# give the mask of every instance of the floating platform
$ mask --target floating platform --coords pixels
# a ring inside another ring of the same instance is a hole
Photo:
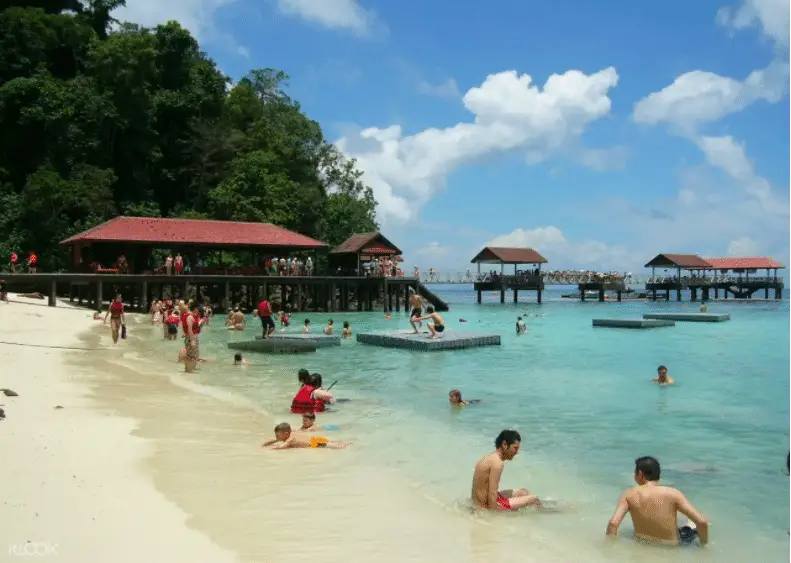
[[[633,329],[645,329],[662,327],[675,326],[675,321],[666,319],[649,319],[646,318],[642,319],[593,319],[592,323],[594,327],[626,328]]]
[[[502,343],[499,335],[477,333],[454,330],[446,330],[439,339],[431,339],[428,332],[422,331],[418,334],[408,331],[381,333],[358,333],[356,337],[357,341],[364,344],[384,347],[424,351],[428,351],[471,348],[489,346],[498,346]]]
[[[271,339],[260,339],[252,341],[229,342],[227,346],[231,350],[257,353],[276,354],[298,354],[315,352],[318,346],[316,340],[295,338],[289,339]]]
[[[643,315],[644,319],[659,320],[669,320],[683,322],[722,322],[730,320],[730,314],[691,313],[651,313]]]
[[[337,334],[327,335],[323,333],[312,334],[280,333],[276,333],[269,336],[269,339],[280,341],[295,341],[300,342],[307,341],[311,341],[315,342],[317,348],[321,348],[341,345],[341,335]],[[256,340],[263,340],[263,336],[256,336]]]

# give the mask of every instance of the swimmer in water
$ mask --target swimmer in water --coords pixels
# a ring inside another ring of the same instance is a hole
[[[667,375],[667,369],[664,365],[660,365],[657,369],[658,373],[657,377],[652,379],[653,382],[657,382],[661,385],[667,385],[674,384],[675,380]]]
[[[700,313],[706,313],[707,311],[707,306],[705,302],[702,302],[700,306]]]
[[[481,401],[477,399],[466,401],[462,399],[462,395],[460,390],[454,389],[449,392],[449,402],[451,406],[458,407],[466,406],[470,404],[475,404]]]
[[[513,460],[519,451],[521,440],[520,434],[514,430],[503,430],[497,437],[495,441],[495,451],[483,457],[476,465],[474,471],[471,494],[473,505],[477,507],[491,510],[514,511],[530,506],[542,507],[542,503],[537,496],[524,489],[518,489],[498,490],[504,466],[505,461]]]
[[[334,322],[331,318],[328,322],[327,326],[323,329],[324,334],[327,335],[331,335],[333,334],[334,326]]]
[[[310,332],[310,319],[305,319],[302,331],[303,334],[309,334]]]
[[[273,450],[278,450],[298,448],[319,448],[342,449],[348,446],[349,442],[332,441],[320,436],[314,436],[306,439],[293,432],[288,423],[281,423],[274,428],[275,438],[262,443],[262,447]]]
[[[252,362],[244,358],[243,357],[241,353],[236,353],[234,356],[233,366],[240,366],[251,365]]]
[[[352,329],[351,331],[350,325],[348,321],[344,321],[343,325],[342,334],[342,338],[347,339],[351,338],[352,334]]]
[[[631,515],[636,537],[641,540],[673,546],[694,543],[695,539],[699,540],[699,546],[705,546],[708,542],[708,522],[694,507],[681,492],[674,488],[659,485],[660,464],[655,458],[648,456],[636,459],[634,477],[637,486],[624,492],[619,500],[615,511],[607,527],[606,534],[609,538],[617,538],[618,530],[627,513]],[[678,528],[677,517],[679,511],[692,522],[693,526],[687,525]]]
[[[315,413],[303,413],[302,416],[302,426],[294,432],[314,432],[323,429],[323,426],[315,424],[316,417]]]
[[[516,334],[519,335],[524,334],[527,332],[527,328],[523,320],[523,317],[519,316],[516,322]]]

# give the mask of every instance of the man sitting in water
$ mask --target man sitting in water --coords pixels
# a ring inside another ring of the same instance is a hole
[[[328,322],[327,326],[323,329],[324,334],[327,335],[331,335],[333,334],[334,326],[334,322],[331,318]]]
[[[307,439],[298,435],[298,433],[292,433],[291,426],[287,423],[281,423],[274,428],[275,439],[266,441],[262,446],[267,449],[278,450],[296,448],[320,448],[341,449],[347,447],[350,443],[344,442],[332,441],[320,436],[313,436]]]
[[[431,320],[427,325],[431,335],[430,338],[437,339],[442,332],[444,332],[445,326],[444,320],[435,310],[432,306],[428,306],[427,311],[428,315],[424,317],[419,317],[412,320],[416,322],[426,320]]]
[[[449,402],[452,406],[457,407],[466,406],[470,404],[481,402],[476,399],[465,401],[462,399],[462,395],[460,391],[456,389],[449,391]]]
[[[634,478],[637,486],[624,492],[607,527],[606,536],[616,539],[619,527],[628,512],[631,516],[636,537],[643,540],[677,546],[681,544],[692,544],[697,537],[701,546],[705,546],[708,541],[708,522],[677,489],[660,485],[660,464],[655,458],[647,456],[636,459]],[[688,525],[679,528],[677,522],[678,511],[686,516],[695,526]]]
[[[348,321],[344,321],[343,325],[342,334],[343,339],[347,339],[351,338],[352,334],[352,329],[351,331],[350,325]]]
[[[652,379],[653,382],[657,382],[661,385],[667,385],[675,383],[674,379],[667,375],[667,369],[664,365],[660,365],[657,369],[658,373],[657,377]]]
[[[496,510],[515,511],[528,506],[542,507],[541,501],[534,495],[525,489],[506,490],[498,491],[505,461],[513,460],[520,450],[521,436],[516,430],[503,430],[497,437],[495,441],[495,451],[483,457],[475,466],[472,485],[472,501],[474,506],[485,509]]]

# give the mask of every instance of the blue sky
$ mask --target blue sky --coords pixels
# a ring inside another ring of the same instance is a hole
[[[403,249],[408,264],[447,271],[467,269],[470,258],[486,244],[533,246],[548,258],[550,267],[641,271],[642,264],[659,252],[691,252],[706,256],[769,255],[787,263],[789,252],[789,202],[788,1],[751,0],[644,3],[622,0],[598,3],[503,2],[490,7],[470,0],[399,0],[182,0],[171,7],[152,0],[128,0],[129,5],[115,16],[151,26],[174,18],[193,31],[224,72],[236,80],[251,68],[276,67],[290,74],[289,91],[348,155],[356,157],[378,199],[383,233]]]

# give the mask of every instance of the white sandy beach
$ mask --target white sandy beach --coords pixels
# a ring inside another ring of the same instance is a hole
[[[148,561],[155,562],[236,561],[236,557],[186,525],[186,514],[160,494],[139,466],[149,452],[149,444],[132,435],[136,422],[100,412],[87,396],[91,390],[75,376],[64,359],[69,350],[0,344],[0,387],[14,389],[19,397],[0,397],[7,418],[0,422],[0,446],[3,462],[0,466],[0,481],[4,486],[4,501],[0,507],[0,561],[13,561],[25,556],[51,557],[64,562],[111,561],[115,563]],[[90,312],[61,302],[57,308],[46,307],[46,302],[12,297],[9,305],[0,303],[0,341],[45,346],[86,346],[77,335],[91,326]]]

